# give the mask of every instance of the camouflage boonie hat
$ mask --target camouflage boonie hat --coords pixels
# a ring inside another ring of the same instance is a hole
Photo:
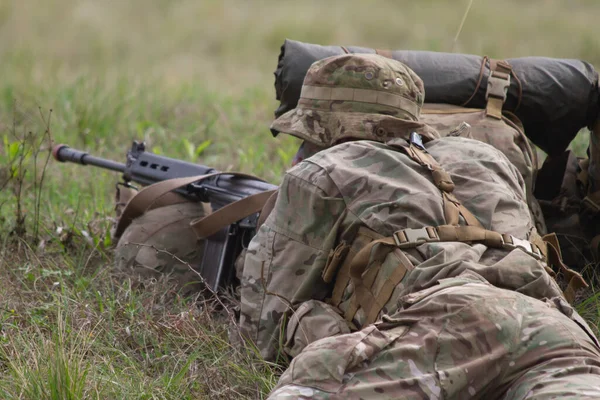
[[[394,123],[399,120],[418,121],[424,98],[424,86],[422,80],[410,69],[401,62],[374,54],[348,54],[328,58],[314,62],[306,74],[297,107],[276,119],[271,126],[271,130],[292,135],[320,146],[329,147],[345,139],[365,139],[379,141],[385,141],[394,137]]]

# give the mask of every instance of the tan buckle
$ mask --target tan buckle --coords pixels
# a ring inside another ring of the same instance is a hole
[[[502,248],[512,250],[517,249],[517,248],[523,251],[529,255],[539,260],[543,260],[544,258],[540,250],[535,245],[530,242],[526,240],[520,239],[508,234],[504,234],[502,237],[503,241]]]
[[[486,101],[490,96],[502,99],[503,103],[506,101],[507,95],[508,90],[510,86],[510,74],[505,73],[497,71],[490,71],[490,74],[488,78],[487,88],[486,95]]]
[[[422,227],[424,228],[408,229],[401,230],[394,232],[393,236],[396,246],[401,249],[406,248],[412,248],[424,243],[431,242],[439,242],[440,239],[435,228],[431,227]]]

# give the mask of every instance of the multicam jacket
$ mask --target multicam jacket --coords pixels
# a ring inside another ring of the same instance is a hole
[[[442,197],[428,170],[396,148],[382,143],[364,140],[343,143],[318,153],[289,170],[284,178],[275,207],[249,246],[242,276],[240,328],[243,334],[256,344],[265,358],[274,360],[281,349],[294,357],[308,343],[319,338],[362,328],[365,321],[364,314],[357,313],[352,323],[347,323],[339,313],[346,311],[353,288],[351,284],[345,288],[339,310],[326,304],[332,294],[333,284],[324,282],[323,272],[331,253],[342,243],[353,243],[361,227],[386,237],[401,229],[446,225]],[[426,149],[450,175],[456,186],[453,193],[486,229],[508,234],[527,240],[535,231],[527,206],[521,175],[502,153],[487,144],[462,137],[447,137],[426,142]],[[520,249],[509,250],[459,242],[424,243],[413,249],[401,251],[412,264],[379,315],[391,316],[410,301],[410,294],[437,285],[440,280],[468,272],[478,274],[497,287],[516,291],[538,299],[561,296],[560,288],[544,269],[544,264]],[[381,285],[397,265],[384,261],[373,286]],[[303,330],[304,342],[294,331]],[[406,143],[402,138],[388,143]],[[387,257],[393,258],[398,249]]]

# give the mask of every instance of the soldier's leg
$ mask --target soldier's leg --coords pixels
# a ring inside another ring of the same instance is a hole
[[[507,400],[518,399],[600,399],[600,357],[596,339],[585,322],[561,299],[555,299],[556,305],[547,301],[545,309],[536,306],[527,316],[526,327],[522,340],[523,344],[514,354],[509,364],[510,367],[506,374],[506,380],[513,382],[503,398]],[[571,319],[564,316],[573,313]]]
[[[321,340],[310,345],[294,360],[270,398],[275,399],[308,398],[339,399],[367,398],[371,399],[412,398],[434,399],[501,398],[509,388],[516,395],[529,381],[519,379],[530,370],[535,377],[535,368],[544,365],[552,357],[573,369],[569,391],[582,396],[589,396],[589,385],[597,387],[593,396],[579,398],[600,398],[600,353],[594,343],[581,328],[553,306],[517,293],[496,288],[486,284],[468,284],[443,290],[421,299],[396,315],[386,323],[368,327],[359,332]],[[584,386],[577,386],[582,379],[588,383]],[[585,364],[589,369],[576,369]]]

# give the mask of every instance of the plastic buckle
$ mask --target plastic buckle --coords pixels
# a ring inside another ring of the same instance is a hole
[[[424,151],[426,151],[422,140],[422,136],[416,132],[411,132],[410,135],[410,143],[414,145],[420,149]]]
[[[543,260],[543,256],[538,248],[529,241],[520,239],[515,237],[511,235],[502,235],[503,243],[502,248],[513,250],[518,248],[526,253],[531,256],[539,260]]]
[[[491,96],[496,98],[500,98],[504,102],[506,101],[508,90],[510,86],[510,75],[508,74],[496,71],[491,71],[488,77],[486,96],[486,101]]]
[[[398,248],[411,248],[427,242],[436,242],[441,241],[435,229],[430,227],[422,227],[424,228],[408,229],[401,230],[394,232],[393,236],[395,243]],[[403,238],[401,234],[404,236]]]

